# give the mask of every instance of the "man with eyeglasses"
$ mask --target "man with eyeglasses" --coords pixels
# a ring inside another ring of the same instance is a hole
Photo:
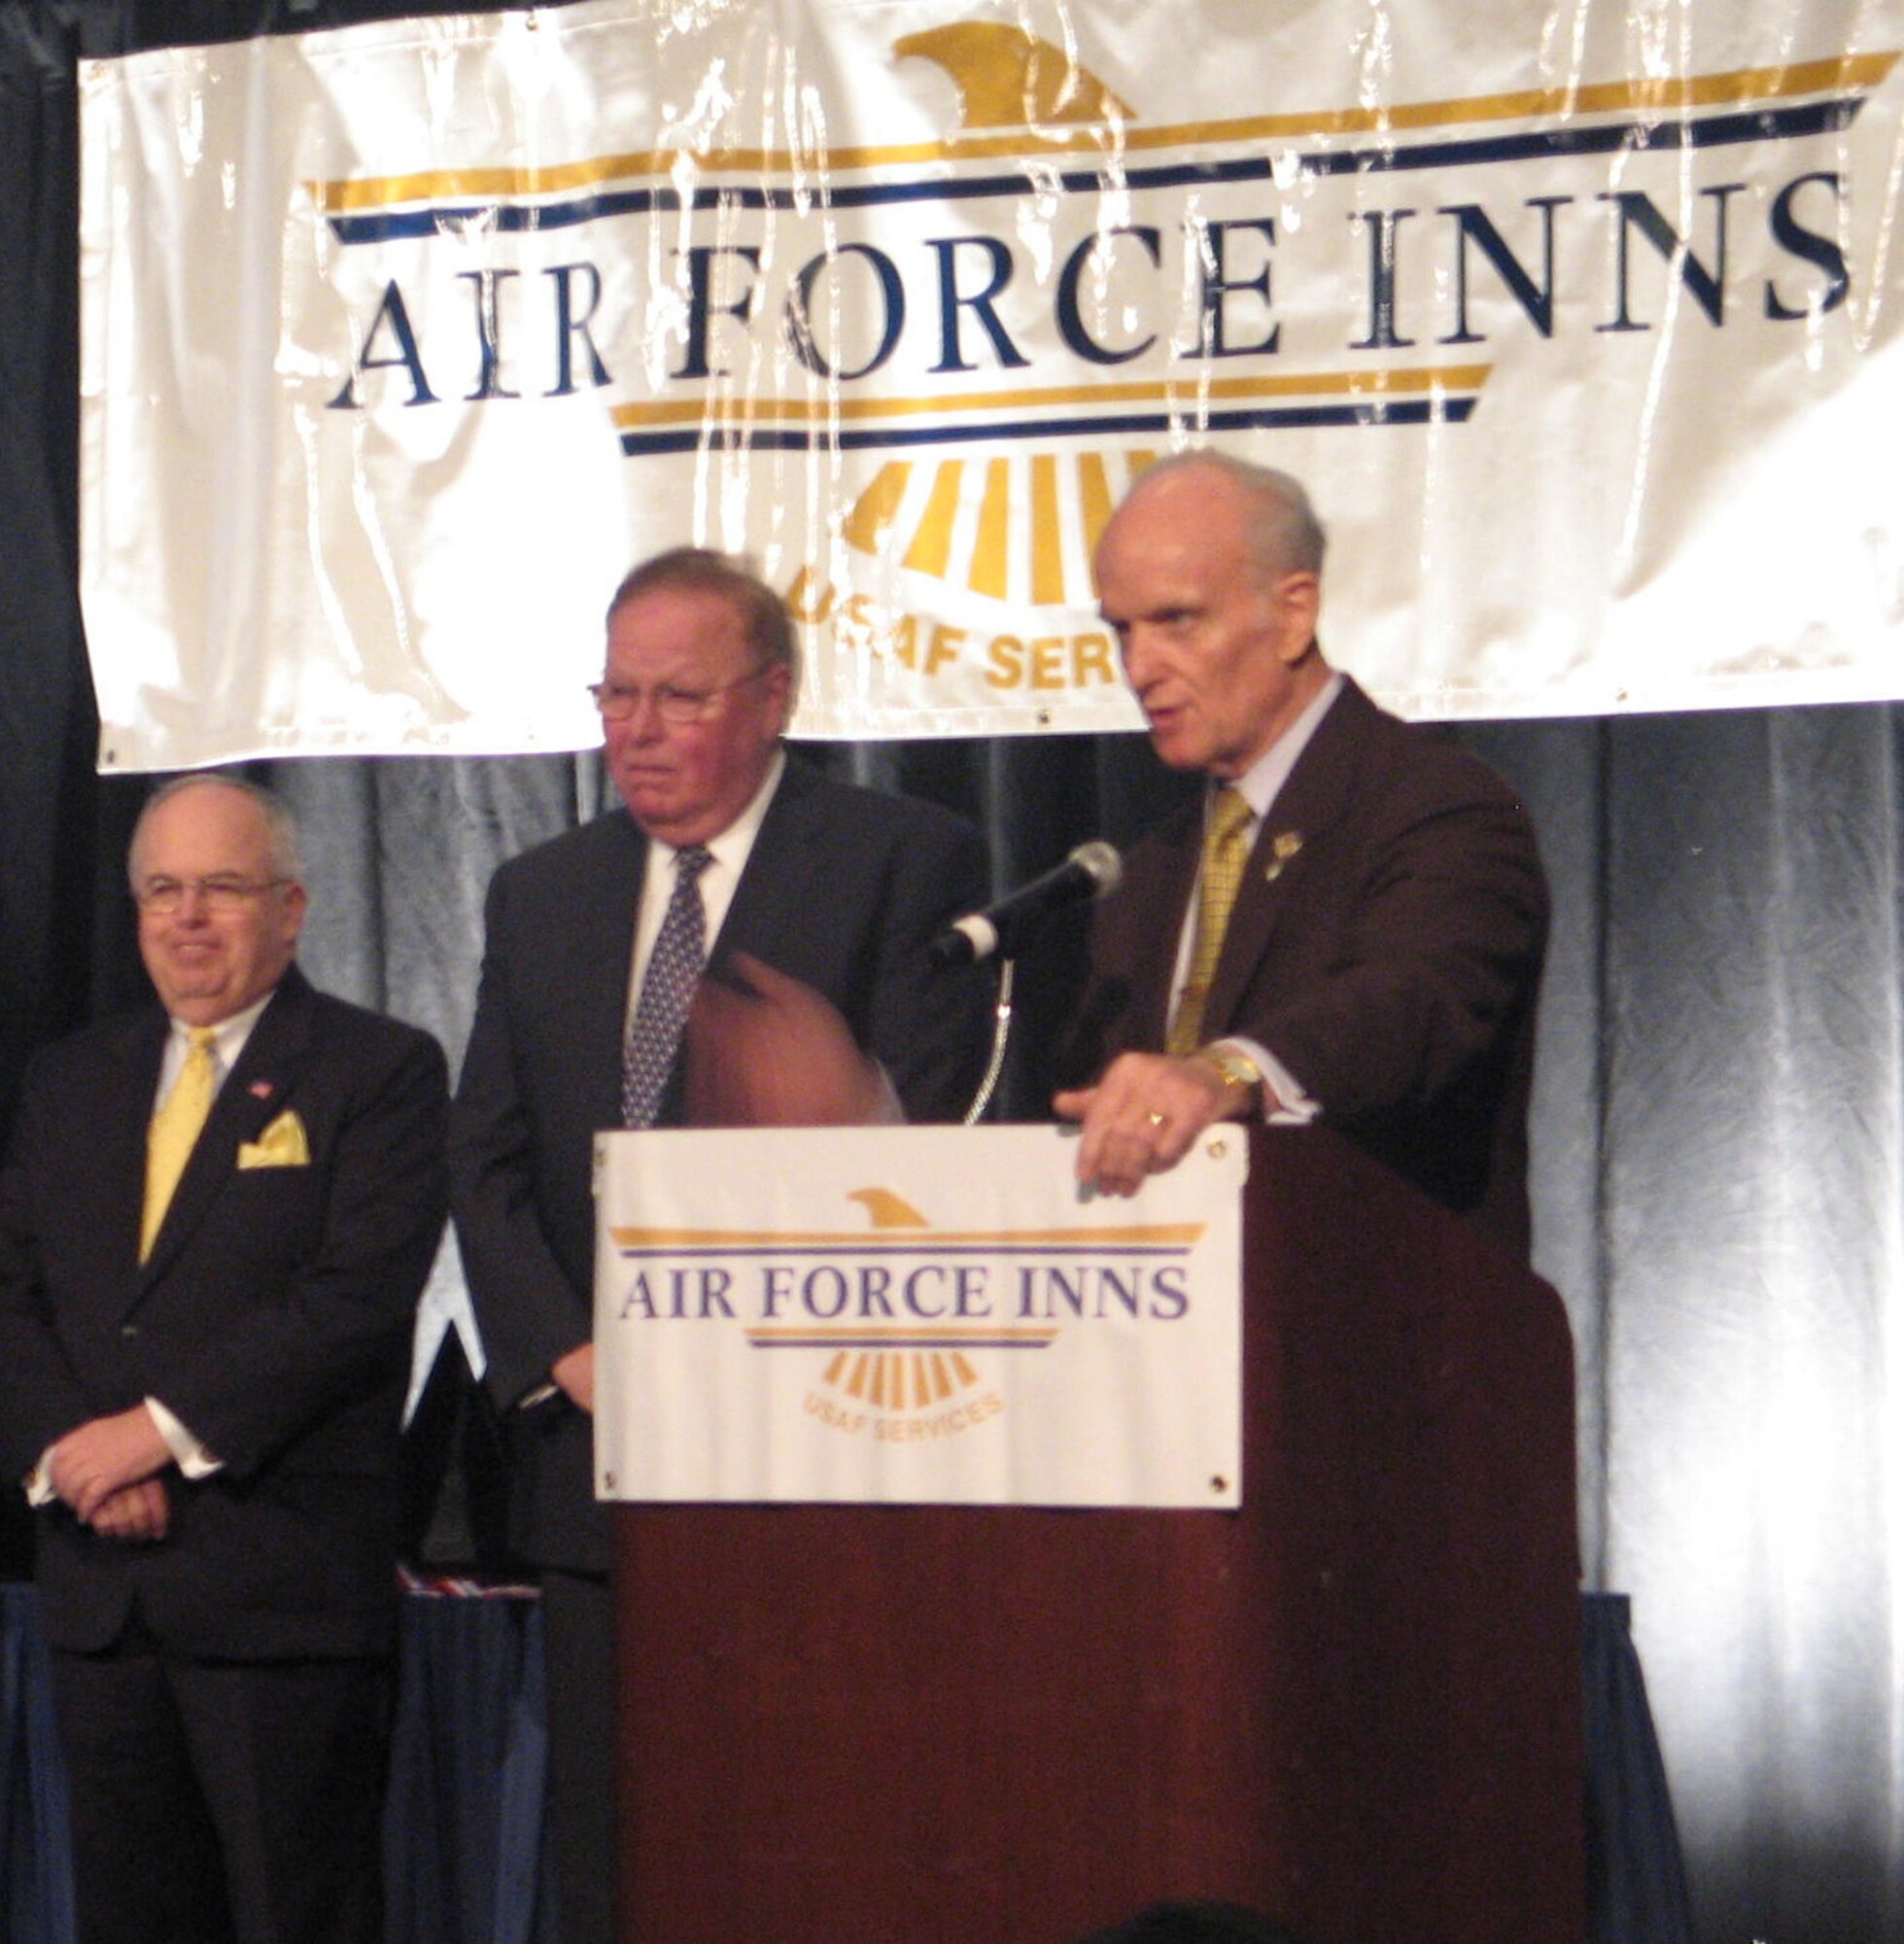
[[[603,718],[606,763],[623,808],[502,865],[491,884],[477,1009],[451,1120],[452,1198],[464,1261],[487,1356],[486,1381],[511,1432],[513,1543],[542,1576],[551,1683],[550,1826],[563,1944],[606,1944],[613,1936],[608,1521],[592,1497],[592,1140],[602,1128],[681,1125],[710,1092],[732,1109],[694,1118],[820,1124],[900,1111],[913,1120],[956,1119],[977,1088],[987,1048],[987,989],[977,972],[936,967],[926,948],[948,921],[984,901],[987,880],[978,833],[930,805],[838,783],[780,748],[796,682],[793,626],[775,592],[725,556],[690,547],[664,554],[632,572],[609,603],[605,676],[593,690]],[[703,967],[736,968],[754,995],[740,1008],[744,1047],[719,1070],[688,1072],[681,1040]]]
[[[447,1074],[441,1049],[425,1033],[315,991],[293,962],[307,905],[289,813],[268,791],[207,774],[175,781],[152,796],[133,834],[129,867],[141,953],[159,1004],[46,1049],[30,1066],[0,1197],[0,1456],[38,1507],[37,1573],[66,1761],[81,1944],[260,1944],[291,1937],[380,1944],[379,1824],[396,1626],[394,1479],[414,1306],[442,1233]]]

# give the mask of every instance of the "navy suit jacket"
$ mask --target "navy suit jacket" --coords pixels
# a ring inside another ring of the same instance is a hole
[[[167,1024],[158,1008],[91,1027],[38,1054],[28,1068],[9,1163],[0,1177],[0,1464],[20,1479],[66,1431],[154,1396],[223,1464],[216,1475],[194,1482],[168,1469],[169,1534],[153,1545],[99,1538],[58,1504],[40,1511],[36,1566],[49,1636],[57,1647],[84,1651],[108,1645],[134,1607],[162,1644],[184,1653],[238,1660],[381,1653],[394,1640],[398,1438],[416,1302],[442,1233],[446,1065],[428,1034],[315,991],[294,967],[281,982],[222,1086],[145,1265],[138,1262],[147,1137]],[[238,1151],[288,1110],[302,1123],[309,1163],[241,1167]]]
[[[1346,680],[1260,827],[1205,1007],[1205,1037],[1240,1034],[1266,1047],[1320,1105],[1323,1118],[1449,1207],[1468,1215],[1522,1259],[1529,1249],[1525,1135],[1536,1001],[1547,929],[1547,895],[1530,820],[1513,792],[1479,760],[1437,732],[1400,722]],[[1117,1052],[1161,1050],[1180,932],[1201,860],[1201,808],[1193,805],[1132,850],[1121,886],[1096,909],[1087,991],[1061,1066],[1074,1084],[1093,1078]]]
[[[608,1565],[608,1524],[594,1499],[591,1420],[562,1397],[524,1410],[519,1402],[546,1382],[552,1362],[591,1336],[594,1253],[592,1157],[595,1133],[620,1125],[620,1076],[633,942],[648,842],[625,811],[617,810],[504,863],[491,881],[478,1004],[451,1115],[452,1201],[464,1264],[484,1344],[487,1383],[510,1435],[512,1545],[532,1564],[599,1573]],[[840,1010],[859,1044],[883,1064],[911,1120],[954,1120],[976,1092],[987,1048],[988,981],[975,968],[934,968],[925,946],[950,920],[983,903],[987,890],[983,845],[971,826],[929,804],[837,782],[789,758],[710,957],[743,950],[819,991]],[[678,1120],[678,1075],[662,1121]]]

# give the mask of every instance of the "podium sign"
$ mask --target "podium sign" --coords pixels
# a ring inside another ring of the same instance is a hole
[[[620,1944],[1068,1944],[1168,1895],[1226,1898],[1261,1909],[1311,1944],[1581,1944],[1584,1907],[1572,1357],[1566,1315],[1553,1291],[1330,1128],[1312,1126],[1219,1135],[1251,1155],[1242,1227],[1241,1434],[1247,1486],[1234,1512],[974,1504],[632,1504],[614,1508]],[[739,1293],[799,1285],[789,1236],[871,1232],[877,1201],[840,1198],[877,1183],[922,1219],[905,1232],[940,1255],[854,1257],[885,1267],[959,1260],[968,1187],[1001,1171],[994,1230],[1120,1228],[1201,1220],[1148,1187],[1133,1203],[1078,1202],[1067,1182],[1074,1147],[1047,1129],[848,1135],[629,1137],[631,1165],[678,1148],[691,1175],[744,1178],[743,1232],[774,1231],[762,1253],[728,1263],[741,1361],[799,1371],[786,1418],[695,1395],[650,1426],[622,1392],[617,1466],[678,1440],[811,1442],[834,1467],[864,1446],[912,1462],[910,1442],[829,1427],[804,1407],[841,1347],[752,1349]],[[1142,1323],[1111,1357],[1081,1316],[1043,1351],[963,1350],[1004,1408],[937,1443],[978,1451],[1043,1434],[1047,1405],[1017,1390],[1073,1349],[1094,1359],[1063,1386],[1117,1425],[1136,1410],[1125,1386],[1173,1339]],[[671,1332],[613,1315],[646,1259],[653,1299],[673,1259],[622,1255],[610,1252],[599,1336],[624,1364]],[[1198,1442],[1235,1400],[1234,1372],[1203,1384],[1153,1455]],[[854,1165],[823,1193],[780,1175],[848,1139]],[[1012,1322],[1018,1280],[992,1270],[993,1326]],[[917,1420],[906,1404],[866,1402],[867,1424]],[[1035,1177],[1056,1207],[1024,1214]]]
[[[1073,1176],[1076,1137],[1043,1128],[686,1130],[605,1133],[597,1142],[597,1497],[635,1502],[787,1502],[1234,1509],[1241,1501],[1240,1205],[1249,1149],[1240,1129],[1215,1128],[1184,1163],[1127,1199],[1083,1196]]]

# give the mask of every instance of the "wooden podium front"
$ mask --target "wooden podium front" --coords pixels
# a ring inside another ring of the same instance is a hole
[[[1308,1128],[1255,1133],[1245,1216],[1244,1503],[1240,1512],[812,1506],[616,1508],[621,1939],[638,1944],[1070,1944],[1161,1897],[1224,1897],[1259,1907],[1312,1944],[1574,1944],[1583,1933],[1581,1713],[1571,1342],[1554,1291],[1331,1132]]]

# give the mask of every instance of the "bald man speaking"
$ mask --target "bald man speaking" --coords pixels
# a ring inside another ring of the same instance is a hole
[[[1498,776],[1440,733],[1391,717],[1326,661],[1318,637],[1324,536],[1301,486],[1289,476],[1202,450],[1165,459],[1144,474],[1108,524],[1095,557],[1099,599],[1160,759],[1208,780],[1199,800],[1131,851],[1121,886],[1096,909],[1087,989],[1059,1070],[1080,1082],[1056,1096],[1056,1112],[1083,1125],[1077,1171],[1101,1191],[1124,1194],[1179,1160],[1212,1120],[1325,1121],[1524,1259],[1530,1248],[1525,1132],[1536,1000],[1548,922],[1544,881],[1526,809]]]

